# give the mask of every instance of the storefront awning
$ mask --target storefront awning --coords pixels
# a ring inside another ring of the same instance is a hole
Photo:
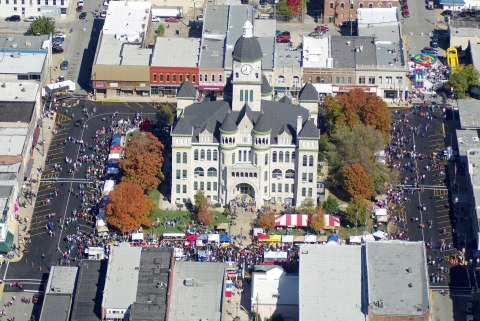
[[[135,87],[136,91],[150,91],[150,88],[148,87],[136,87],[136,89]]]
[[[14,237],[12,233],[8,231],[6,237],[5,241],[1,242],[0,243],[0,253],[7,253],[11,250],[13,242],[13,239]]]
[[[133,91],[133,87],[122,87],[121,90],[124,91]]]
[[[222,91],[224,90],[224,86],[222,85],[220,86],[199,86],[199,90],[202,91]]]

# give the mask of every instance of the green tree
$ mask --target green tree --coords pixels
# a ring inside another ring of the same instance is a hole
[[[478,71],[473,65],[469,64],[470,65],[457,66],[451,74],[449,79],[447,83],[446,82],[445,87],[449,92],[453,87],[453,92],[460,98],[464,98],[466,95],[466,93],[471,86],[474,86],[479,84],[480,73]]]
[[[308,197],[303,202],[299,210],[299,213],[306,213],[311,214],[315,212],[316,205],[314,200],[312,198]]]
[[[46,35],[55,33],[55,22],[50,20],[46,17],[39,17],[39,18],[31,23],[29,29],[29,33],[33,34],[34,35]]]
[[[288,21],[292,19],[294,15],[294,11],[292,9],[289,5],[287,0],[280,0],[278,4],[277,5],[277,10],[276,8],[277,14],[278,15],[285,16],[285,19]]]
[[[345,213],[345,217],[349,224],[356,227],[359,226],[365,226],[366,218],[367,213],[366,212],[368,203],[365,199],[359,196],[354,196],[350,201],[347,208]]]
[[[160,24],[156,30],[155,29],[155,33],[160,37],[163,37],[165,33],[165,28],[163,24]]]
[[[325,202],[323,204],[323,209],[329,214],[333,214],[338,212],[339,208],[339,204],[336,198],[329,196]]]
[[[208,201],[203,191],[202,190],[198,190],[195,195],[194,197],[195,203],[195,211],[198,212],[199,210],[208,206]]]
[[[160,128],[168,127],[172,125],[174,120],[174,116],[173,112],[171,108],[165,105],[162,105],[158,111],[156,115],[157,123]]]

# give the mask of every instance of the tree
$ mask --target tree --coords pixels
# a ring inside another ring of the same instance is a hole
[[[277,15],[284,16],[287,21],[291,20],[292,19],[294,15],[294,11],[292,9],[289,5],[287,1],[288,0],[280,0],[277,6]]]
[[[332,214],[337,213],[339,209],[339,204],[336,198],[332,197],[333,196],[328,196],[327,200],[323,203],[323,209],[327,212],[325,213]]]
[[[343,179],[343,183],[345,191],[350,195],[350,197],[360,196],[364,198],[369,198],[375,194],[375,191],[373,179],[367,174],[363,167],[360,163],[355,163],[355,164],[344,166],[341,171],[341,175]]]
[[[201,225],[202,224],[203,226],[207,226],[211,224],[214,220],[215,216],[214,212],[209,210],[207,204],[203,204],[199,209],[197,215],[197,219]]]
[[[269,210],[260,214],[257,220],[257,224],[262,228],[267,230],[272,229],[275,227],[275,215],[273,211]]]
[[[195,211],[199,212],[201,208],[208,207],[208,201],[204,194],[204,193],[202,190],[198,190],[194,196],[195,204]]]
[[[315,202],[312,198],[308,197],[306,198],[305,198],[300,209],[299,210],[300,213],[313,213],[315,209]]]
[[[152,134],[148,132],[136,132],[131,139],[127,142],[125,150],[125,157],[120,161],[120,166],[123,171],[122,182],[128,182],[135,183],[142,187],[143,190],[147,192],[157,188],[163,178],[162,167],[164,159],[163,156],[164,147],[160,141]]]
[[[287,0],[288,7],[292,10],[294,16],[297,17],[300,15],[303,2],[302,0]]]
[[[46,35],[55,33],[55,22],[51,20],[46,17],[40,17],[34,21],[30,24],[29,31],[30,34],[37,35]]]
[[[347,208],[346,213],[346,220],[352,225],[356,227],[359,226],[365,226],[367,205],[367,201],[363,198],[359,196],[354,196],[350,201]]]
[[[165,28],[163,24],[160,24],[156,30],[155,29],[155,33],[158,35],[156,36],[163,37],[165,32]]]
[[[316,210],[316,212],[311,218],[309,222],[309,227],[314,231],[317,233],[321,231],[325,226],[325,210],[321,207],[323,206],[318,206]]]
[[[120,182],[109,195],[109,201],[105,207],[105,211],[108,223],[123,233],[129,232],[137,230],[141,226],[151,226],[152,222],[149,217],[149,214],[154,207],[152,201],[147,198],[143,192],[142,188],[137,184],[126,182]]]
[[[161,128],[168,127],[172,125],[174,120],[174,116],[173,112],[171,108],[163,104],[157,113],[156,117],[158,126]]]
[[[453,92],[460,98],[465,98],[467,90],[472,86],[478,85],[479,81],[480,75],[477,69],[473,65],[469,64],[470,65],[465,65],[456,67],[450,76],[448,81],[445,85],[445,87],[449,92],[453,87]]]

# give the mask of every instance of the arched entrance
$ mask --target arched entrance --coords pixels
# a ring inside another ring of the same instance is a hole
[[[234,189],[234,195],[237,196],[246,195],[250,196],[253,199],[255,199],[255,191],[252,185],[251,185],[247,183],[239,183],[241,184],[237,184]]]

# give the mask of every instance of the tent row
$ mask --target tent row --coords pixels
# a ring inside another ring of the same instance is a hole
[[[257,237],[258,241],[262,242],[277,243],[324,243],[329,241],[329,236],[321,235],[323,236],[311,235],[298,236],[290,235],[276,235],[258,234]]]
[[[349,243],[352,244],[359,244],[364,243],[368,241],[373,241],[382,240],[386,239],[388,235],[384,231],[378,230],[379,231],[375,231],[371,234],[352,236],[349,237]]]
[[[281,215],[275,215],[275,227],[290,227],[307,228],[311,218],[311,214],[285,214]],[[336,216],[325,214],[325,229],[334,229],[340,226],[340,219]]]

